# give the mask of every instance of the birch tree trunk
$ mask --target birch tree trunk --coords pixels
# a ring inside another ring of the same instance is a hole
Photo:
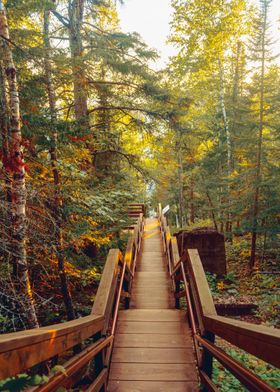
[[[6,80],[4,70],[4,66],[2,62],[0,62],[0,123],[2,143],[2,161],[7,162],[9,155],[9,120],[8,105],[7,96],[6,89],[7,91]],[[4,231],[6,226],[9,233],[3,233],[3,238],[7,238],[10,233],[9,226],[9,218],[11,214],[10,208],[12,200],[11,195],[11,176],[4,164],[3,168],[5,187],[6,200],[6,204],[4,208],[4,213],[3,215],[4,219],[4,223],[3,227]]]
[[[11,247],[13,266],[13,279],[16,290],[19,296],[20,304],[25,315],[29,328],[38,327],[38,323],[36,315],[28,271],[28,267],[26,251],[26,196],[25,173],[25,166],[23,152],[20,119],[20,113],[18,89],[15,65],[14,66],[12,51],[9,44],[9,35],[8,24],[4,5],[2,0],[0,0],[0,25],[1,45],[1,55],[5,68],[6,77],[8,82],[9,97],[10,127],[11,132],[9,154],[6,164],[6,169],[12,173],[11,206]]]
[[[230,133],[229,124],[226,108],[225,102],[224,85],[224,74],[223,69],[220,58],[218,60],[219,69],[220,85],[220,102],[221,106],[224,125],[225,135],[226,133],[227,153],[227,165],[228,175],[232,174],[231,173],[232,167],[232,148],[231,137]]]
[[[181,140],[181,136],[182,135],[178,134],[179,138],[178,149],[178,171],[179,191],[179,221],[181,229],[183,227],[185,222],[184,217],[185,204],[184,197],[184,193],[183,174],[183,166],[182,155]]]
[[[195,223],[195,213],[194,196],[194,181],[192,177],[190,180],[190,221],[192,224]]]
[[[225,133],[226,137],[227,151],[227,172],[229,180],[232,173],[232,145],[231,136],[228,118],[227,114],[225,101],[224,84],[224,73],[222,64],[220,58],[218,58],[219,73],[220,85],[220,101],[222,112]],[[229,235],[231,231],[232,222],[231,209],[230,205],[231,203],[231,199],[230,195],[231,191],[230,184],[228,187],[228,195],[227,199],[228,207],[226,227],[226,231]]]
[[[56,127],[57,120],[56,111],[56,100],[55,91],[53,83],[51,60],[50,52],[51,50],[49,35],[50,10],[45,10],[44,15],[44,34],[45,56],[44,60],[45,72],[45,77],[48,95],[50,113],[51,121],[52,135],[50,153],[54,185],[54,202],[53,213],[55,224],[55,250],[58,266],[58,271],[61,283],[61,289],[68,320],[73,320],[75,317],[75,313],[71,293],[69,289],[68,278],[67,274],[65,270],[65,265],[63,251],[64,248],[63,243],[62,220],[61,206],[62,202],[61,193],[61,187],[60,174],[57,165],[57,151],[58,135]]]

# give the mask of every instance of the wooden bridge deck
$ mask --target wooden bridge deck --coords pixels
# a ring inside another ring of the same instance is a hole
[[[163,251],[158,219],[146,219],[142,247],[133,284],[130,310],[119,311],[118,323],[112,357],[108,388],[108,392],[186,392],[190,391],[194,392],[198,390],[198,380],[193,349],[193,344],[190,329],[185,318],[185,311],[175,310],[174,298],[172,294]]]

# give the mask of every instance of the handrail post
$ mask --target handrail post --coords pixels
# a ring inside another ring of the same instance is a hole
[[[212,379],[213,367],[213,356],[204,346],[202,349],[201,361],[200,364],[198,364],[201,371],[202,371],[208,376],[210,380]],[[207,331],[206,330],[202,336],[202,338],[203,338],[214,344],[215,340],[215,335],[211,332]],[[209,389],[204,385],[202,391],[204,392],[208,392]]]
[[[175,305],[176,309],[180,309],[180,297],[178,295],[180,292],[180,271],[179,271],[174,275],[175,285]]]
[[[97,354],[94,359],[94,366],[95,374],[95,378],[97,378],[102,371],[103,371],[105,363],[105,359],[104,350],[103,350]],[[93,341],[95,342],[101,339],[101,331],[94,336]],[[100,390],[100,392],[105,392],[105,388],[104,385],[103,385]]]
[[[207,339],[210,343],[215,343],[215,334],[207,330],[204,323],[204,313],[217,314],[212,297],[204,272],[198,251],[194,249],[190,249],[184,254],[186,255],[185,260],[188,273],[188,277],[192,294],[192,299],[195,305],[197,319],[198,321],[200,333],[202,338]],[[212,379],[213,365],[213,355],[204,347],[202,347],[202,352],[200,360],[198,364],[199,370],[205,374],[210,380]],[[204,392],[208,392],[207,386],[204,385],[203,390]]]

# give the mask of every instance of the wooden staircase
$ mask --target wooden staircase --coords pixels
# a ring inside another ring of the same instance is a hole
[[[85,392],[178,392],[198,391],[199,383],[203,385],[203,391],[219,391],[219,387],[212,378],[214,358],[242,383],[251,392],[273,392],[277,390],[250,369],[244,366],[214,342],[216,336],[273,366],[280,367],[280,331],[274,328],[249,323],[217,315],[211,294],[197,249],[187,249],[180,258],[176,239],[171,234],[166,219],[159,206],[158,219],[144,219],[142,212],[130,233],[125,251],[122,255],[119,249],[111,249],[108,254],[92,310],[90,315],[71,321],[43,327],[36,329],[0,335],[0,380],[30,371],[34,375],[34,367],[51,360],[63,365],[65,371],[51,374],[45,384],[32,387],[32,392],[55,392],[60,386],[69,390],[81,387]],[[181,311],[181,304],[188,309]],[[138,204],[132,207],[138,212]],[[94,367],[88,365],[94,362]]]
[[[198,391],[198,378],[196,368],[191,331],[186,321],[185,312],[175,309],[175,303],[171,288],[171,280],[167,270],[167,263],[164,255],[159,223],[157,219],[146,219],[141,249],[133,282],[130,309],[120,311],[110,369],[108,391],[113,392],[172,392]]]

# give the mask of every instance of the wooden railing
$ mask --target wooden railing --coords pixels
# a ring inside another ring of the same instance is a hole
[[[118,313],[121,298],[124,298],[125,306],[129,306],[130,292],[137,258],[141,243],[143,227],[143,214],[141,214],[128,241],[124,257],[119,249],[111,249],[108,255],[94,303],[91,315],[68,322],[20,332],[0,335],[0,380],[16,375],[29,369],[36,365],[42,364],[46,365],[46,361],[60,364],[59,357],[68,355],[71,348],[75,354],[65,363],[61,362],[65,371],[51,377],[46,384],[32,389],[40,392],[53,391],[62,386],[69,388],[79,378],[90,362],[94,359],[94,380],[86,391],[98,391],[103,390],[106,384]],[[86,348],[82,347],[86,342]]]
[[[212,380],[213,357],[217,360],[237,378],[248,390],[262,392],[277,391],[273,388],[215,344],[215,335],[274,366],[280,367],[280,331],[274,328],[257,325],[217,315],[213,300],[197,249],[188,249],[180,259],[176,238],[172,237],[165,217],[161,211],[161,205],[158,211],[165,253],[167,258],[169,274],[172,280],[176,304],[176,308],[180,308],[180,298],[186,297],[187,312],[193,335],[199,375],[205,391],[215,391],[219,390]]]

